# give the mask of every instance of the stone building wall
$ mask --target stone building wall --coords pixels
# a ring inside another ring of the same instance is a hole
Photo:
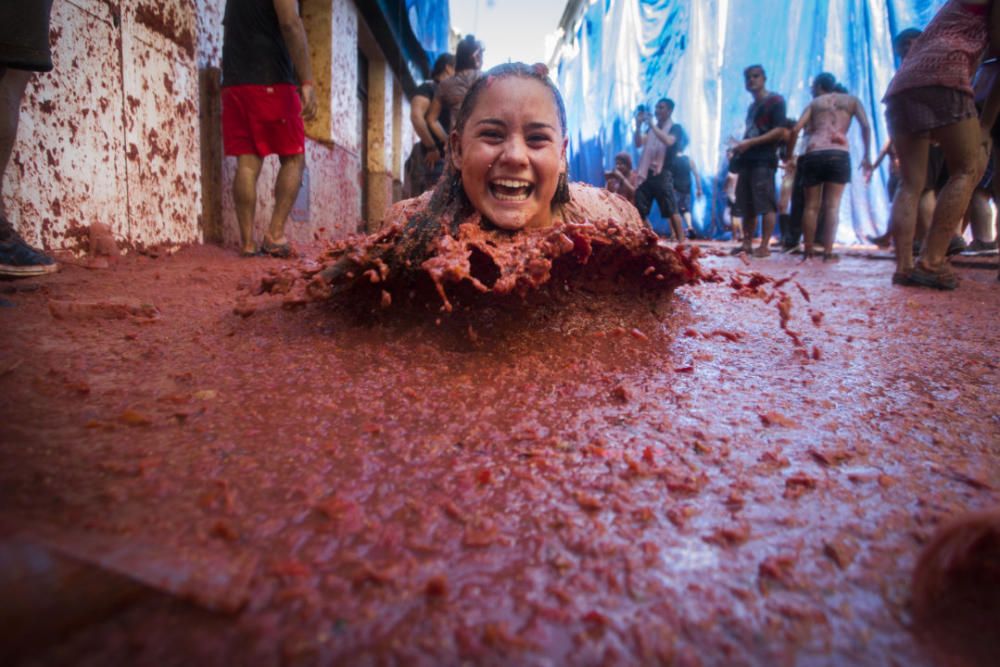
[[[51,25],[54,71],[33,76],[23,101],[19,134],[2,193],[10,218],[28,241],[50,249],[76,249],[91,222],[105,222],[126,247],[213,241],[235,246],[238,236],[230,188],[236,159],[222,157],[219,90],[224,0],[55,0]],[[376,224],[399,190],[402,165],[414,140],[400,83],[364,25],[353,0],[303,0],[302,7],[320,99],[321,115],[307,126],[307,178],[287,229],[293,243],[338,238]],[[256,234],[261,237],[269,219],[277,157],[268,157],[259,184]],[[357,78],[359,47],[369,60],[367,133],[362,144]]]

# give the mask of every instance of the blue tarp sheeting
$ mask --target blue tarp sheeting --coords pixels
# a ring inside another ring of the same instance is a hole
[[[640,102],[651,107],[662,96],[676,100],[675,121],[685,126],[692,139],[687,152],[701,172],[707,198],[696,204],[695,215],[698,231],[718,233],[711,210],[720,210],[718,189],[724,168],[726,139],[742,137],[746,109],[751,100],[742,83],[744,66],[762,64],[768,75],[767,88],[786,96],[789,117],[798,117],[810,101],[809,85],[816,74],[828,70],[865,104],[872,126],[872,160],[887,138],[881,99],[895,69],[891,45],[892,36],[907,27],[923,27],[946,0],[591,0],[558,64],[557,79],[566,100],[570,133],[570,170],[575,179],[603,186],[603,172],[613,164],[613,155],[624,149],[632,150],[636,165],[638,156],[632,147],[633,112]],[[888,214],[885,163],[867,187],[858,170],[843,199],[837,240],[853,243],[867,234],[884,230]],[[852,161],[856,168],[862,155],[860,131],[855,123],[850,133]]]
[[[448,50],[450,18],[449,0],[406,0],[406,7],[409,21],[414,33],[428,54],[429,60],[432,65],[438,55]]]

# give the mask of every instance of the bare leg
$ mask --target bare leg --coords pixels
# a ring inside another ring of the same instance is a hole
[[[823,199],[824,219],[826,219],[824,245],[824,256],[829,257],[832,255],[833,245],[836,235],[839,219],[839,211],[841,199],[846,186],[846,184],[834,183],[825,183],[823,186]]]
[[[739,216],[732,216],[731,219],[731,228],[734,240],[738,241],[742,241],[743,218]]]
[[[893,231],[897,264],[896,273],[907,274],[913,267],[913,245],[918,203],[921,199],[926,179],[929,144],[928,137],[922,136],[899,134],[891,138],[899,160],[900,170],[900,183],[891,206],[890,227]]]
[[[237,156],[237,168],[233,184],[233,194],[241,240],[241,252],[252,253],[256,251],[256,247],[253,237],[253,224],[255,215],[256,197],[256,185],[261,169],[263,161],[261,157],[251,154]]]
[[[987,158],[981,145],[981,133],[978,119],[972,118],[934,130],[934,138],[940,142],[948,169],[949,178],[938,198],[928,235],[921,252],[920,260],[927,269],[934,271],[942,268],[949,242],[956,232],[971,198],[972,193],[982,173]]]
[[[677,243],[682,243],[685,239],[684,228],[682,219],[679,213],[674,213],[670,218],[671,228]]]
[[[304,154],[279,157],[281,165],[278,173],[275,186],[275,201],[268,234],[268,240],[275,244],[288,243],[284,233],[285,224],[299,192],[305,167],[305,158]]]
[[[816,230],[823,188],[823,184],[804,188],[804,195],[805,199],[802,220],[802,225],[804,241],[804,257],[807,258],[813,256]]]
[[[936,193],[932,188],[923,192],[920,196],[918,204],[916,226],[913,238],[918,240],[922,246],[929,230],[937,199]]]
[[[0,189],[4,182],[6,171],[14,146],[17,133],[21,101],[27,84],[33,74],[29,71],[0,67]],[[6,211],[1,197],[0,200],[0,218],[6,220]]]
[[[742,237],[741,241],[743,249],[749,254],[751,253],[753,239],[757,222],[757,215],[752,216],[745,216],[741,219],[742,225]]]
[[[769,247],[775,226],[776,220],[776,212],[772,211],[762,216],[762,236],[758,250],[755,255],[761,257],[770,255]]]
[[[972,235],[975,240],[985,243],[991,242],[995,239],[993,215],[990,205],[990,195],[988,191],[980,189],[976,189],[973,195],[970,205],[970,214],[972,229]]]

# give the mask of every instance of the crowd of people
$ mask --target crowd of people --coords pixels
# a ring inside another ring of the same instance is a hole
[[[854,176],[847,133],[855,120],[860,129],[862,150],[860,169],[865,180],[884,159],[889,158],[891,213],[886,234],[871,239],[881,245],[894,244],[897,263],[892,283],[954,289],[959,283],[946,257],[965,248],[960,232],[971,224],[975,250],[996,248],[991,201],[1000,190],[992,181],[997,156],[990,160],[995,121],[1000,108],[998,18],[992,17],[992,0],[948,0],[924,31],[904,30],[893,40],[899,67],[884,96],[890,140],[872,165],[869,152],[871,129],[863,104],[825,71],[814,78],[811,89],[813,98],[796,121],[788,118],[785,97],[768,89],[765,68],[757,63],[744,68],[744,84],[751,97],[742,140],[732,140],[726,153],[731,231],[740,244],[732,251],[760,259],[769,256],[776,226],[784,251],[802,251],[804,261],[820,254],[825,262],[838,259],[833,250],[843,192]],[[294,0],[259,0],[247,3],[227,3],[223,55],[223,133],[225,153],[238,159],[233,187],[243,255],[290,255],[284,224],[301,183],[304,164],[304,121],[317,112],[305,31]],[[633,139],[637,167],[629,150],[618,153],[605,177],[605,187],[630,202],[647,223],[654,204],[669,225],[668,236],[679,242],[695,236],[692,217],[693,197],[702,197],[702,178],[686,150],[690,136],[674,119],[675,102],[664,97],[650,110],[641,104],[635,112]],[[403,191],[411,198],[434,188],[445,172],[459,142],[453,126],[469,90],[482,78],[483,44],[468,34],[451,54],[442,54],[433,65],[432,78],[417,89],[411,104],[411,121],[418,141],[407,164]],[[0,167],[6,168],[16,134],[18,109],[30,72],[51,69],[47,37],[50,1],[33,4],[29,29],[19,31],[20,53],[5,57],[0,76],[2,126]],[[52,259],[23,242],[0,209],[0,271],[8,275],[35,275],[56,270]],[[257,181],[264,155],[277,154],[280,160],[271,224],[259,247],[252,236]],[[521,197],[523,187],[513,182],[491,186],[503,197]],[[262,122],[274,116],[280,123]]]

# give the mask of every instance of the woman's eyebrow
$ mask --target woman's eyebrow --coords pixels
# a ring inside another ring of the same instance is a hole
[[[539,121],[525,123],[525,127],[530,130],[542,129],[546,129],[556,131],[556,127],[551,124]]]
[[[488,118],[483,118],[477,121],[475,125],[494,125],[506,127],[506,123],[502,120],[497,118],[493,118],[487,117]]]

